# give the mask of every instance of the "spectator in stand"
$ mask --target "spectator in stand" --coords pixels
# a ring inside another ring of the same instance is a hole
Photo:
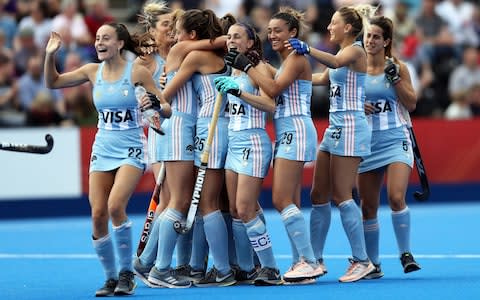
[[[85,21],[89,32],[91,36],[95,36],[96,33],[100,26],[104,24],[109,22],[114,21],[114,17],[108,12],[109,5],[108,0],[86,0],[85,3],[86,10]]]
[[[13,62],[11,57],[0,52],[0,127],[4,127],[15,126],[23,125],[24,121],[24,115],[18,112],[18,105],[16,101],[17,87],[17,83],[13,79],[14,71],[14,67]]]
[[[445,111],[444,116],[447,120],[455,120],[468,119],[472,118],[472,112],[471,105],[469,102],[468,92],[456,96],[449,105]]]
[[[1,53],[8,56],[9,58],[13,58],[13,50],[7,47],[6,42],[6,36],[2,29],[0,29],[0,53]]]
[[[480,117],[480,84],[474,84],[470,89],[467,95],[468,101],[470,103],[470,107],[473,115],[473,117]]]
[[[6,37],[6,43],[5,43],[8,48],[13,48],[13,42],[17,29],[17,27],[16,20],[9,14],[4,9],[6,4],[5,1],[0,1],[0,28],[4,33]]]
[[[16,76],[21,76],[26,72],[27,68],[28,60],[33,56],[37,55],[40,50],[36,45],[34,39],[34,31],[30,28],[24,28],[18,32],[15,39],[14,56],[15,68],[15,72]]]
[[[58,126],[62,124],[63,119],[59,112],[56,109],[55,105],[55,101],[52,96],[46,89],[36,94],[27,112],[26,121],[26,125],[34,127],[37,126]]]
[[[392,16],[389,16],[393,23],[395,27],[395,32],[394,41],[393,45],[400,51],[403,58],[408,59],[414,54],[417,46],[418,42],[415,37],[415,23],[413,19],[409,14],[409,5],[407,1],[403,0],[398,0],[395,6],[395,9]]]
[[[462,0],[443,0],[438,3],[435,8],[436,13],[446,22],[448,23],[449,28],[455,39],[455,44],[460,47],[467,44],[477,46],[479,45],[479,37],[475,33],[473,25],[473,19],[475,7],[473,3]]]
[[[42,70],[43,62],[41,55],[36,55],[29,58],[27,67],[27,71],[19,78],[18,83],[18,100],[21,108],[25,111],[31,110],[30,109],[33,101],[37,96],[40,92],[46,92],[50,94],[54,102],[57,103],[61,98],[59,91],[54,90],[50,90],[46,88],[44,83]]]
[[[50,33],[52,30],[52,21],[49,17],[48,4],[46,0],[36,0],[33,4],[29,15],[23,18],[18,25],[18,29],[20,30],[28,28],[34,31],[34,39],[36,46],[40,49],[44,49],[49,38]]]
[[[448,86],[448,93],[451,100],[455,99],[465,93],[474,85],[480,83],[480,68],[478,63],[479,59],[478,49],[474,47],[469,46],[464,49],[463,54],[463,58],[462,63],[455,68],[451,74],[449,79]]]
[[[92,47],[93,37],[89,32],[83,15],[78,10],[77,0],[62,0],[61,5],[61,12],[53,18],[52,31],[60,33],[65,44],[70,50],[77,51],[81,56],[83,60],[90,61],[96,59],[95,50],[93,46]]]

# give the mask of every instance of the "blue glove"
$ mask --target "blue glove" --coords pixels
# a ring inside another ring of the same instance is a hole
[[[234,79],[229,76],[221,76],[214,79],[215,86],[217,90],[221,93],[229,93],[237,97],[240,97],[241,93],[240,87],[239,87],[238,83],[234,81]]]
[[[288,41],[296,53],[302,55],[311,53],[310,52],[310,48],[308,44],[307,43],[295,38],[290,38]]]
[[[226,64],[233,67],[234,68],[245,72],[245,73],[253,66],[251,62],[244,54],[240,53],[235,49],[232,49],[226,54],[225,59]]]
[[[394,62],[393,58],[387,58],[385,62],[384,72],[386,78],[390,83],[394,85],[398,83],[401,79],[399,72],[400,72],[400,68],[399,65]]]

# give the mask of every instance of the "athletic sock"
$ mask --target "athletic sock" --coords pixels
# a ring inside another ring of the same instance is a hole
[[[233,238],[232,221],[232,217],[230,213],[228,212],[222,212],[222,215],[224,219],[226,226],[227,230],[228,248],[229,262],[231,266],[238,265],[237,257],[236,256],[235,243]]]
[[[266,221],[263,209],[260,206],[256,212],[256,215],[260,218],[265,225],[266,227]],[[259,266],[261,265],[260,261],[256,252],[252,250],[253,256],[254,267],[255,266]]]
[[[236,253],[237,261],[240,268],[245,271],[249,271],[254,268],[253,255],[253,250],[249,238],[247,234],[246,228],[243,223],[241,219],[232,219],[232,230],[234,238]]]
[[[184,234],[180,234],[178,237],[176,244],[176,264],[177,266],[188,265],[190,261],[192,253],[192,248],[193,230],[190,230]]]
[[[159,216],[160,220],[159,231],[159,239],[157,255],[157,259],[155,263],[156,269],[160,271],[168,270],[171,266],[172,258],[178,235],[174,228],[174,222],[182,222],[183,216],[180,212],[172,208],[167,208],[161,216]]]
[[[204,224],[203,217],[199,215],[195,216],[195,221],[193,229],[191,231],[193,232],[192,241],[192,254],[190,260],[190,266],[195,270],[205,270],[208,262],[208,253],[209,251],[204,229]]]
[[[375,219],[364,220],[363,223],[365,241],[367,254],[372,263],[377,265],[380,264],[379,253],[379,227],[378,218],[373,218]]]
[[[296,249],[297,253],[296,256],[304,257],[307,261],[314,262],[315,258],[310,242],[306,226],[305,221],[301,212],[295,204],[291,204],[284,208],[281,213],[281,216],[289,237],[292,243],[293,241],[293,249]],[[294,262],[298,261],[294,257]]]
[[[313,251],[316,259],[322,261],[323,259],[323,255],[324,247],[330,225],[331,221],[331,205],[329,201],[328,203],[324,204],[316,204],[312,205],[312,209],[310,219],[310,238]]]
[[[132,228],[132,222],[127,219],[124,223],[119,226],[113,226],[113,232],[115,236],[116,248],[119,259],[120,272],[125,271],[132,271],[132,231],[131,226]]]
[[[410,212],[408,206],[403,210],[396,212],[392,211],[391,215],[393,227],[395,234],[399,251],[401,255],[406,252],[410,252]]]
[[[361,212],[359,208],[356,204],[353,199],[349,199],[339,204],[338,207],[339,209],[343,227],[351,246],[353,259],[359,261],[364,261],[368,260],[365,248],[365,236],[364,238],[362,219]]]
[[[252,247],[257,254],[263,268],[264,267],[268,267],[277,269],[277,267],[273,253],[272,247],[269,235],[266,231],[266,226],[257,215],[254,219],[244,224]]]
[[[113,279],[118,280],[118,275],[116,267],[115,257],[112,240],[110,234],[108,234],[100,239],[93,240],[93,246],[101,263],[105,273],[106,279]]]
[[[204,223],[204,229],[207,240],[209,247],[210,252],[213,258],[213,262],[217,270],[222,274],[226,274],[231,269],[229,264],[228,251],[227,229],[224,220],[220,211],[217,210],[208,214],[203,217]]]
[[[159,217],[158,217],[153,221],[153,225],[151,231],[150,231],[148,239],[144,249],[142,253],[139,257],[141,263],[145,266],[149,266],[154,264],[157,254],[158,247],[159,231],[159,227],[160,223],[159,221]]]

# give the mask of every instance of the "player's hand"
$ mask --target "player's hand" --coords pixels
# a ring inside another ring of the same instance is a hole
[[[309,45],[305,42],[295,38],[291,38],[284,42],[286,47],[289,49],[293,49],[297,54],[301,55],[308,54],[310,53],[310,49]]]
[[[365,102],[364,105],[364,110],[366,115],[369,115],[375,113],[375,107],[372,103],[368,102]]]
[[[229,76],[221,76],[214,79],[215,86],[217,90],[221,93],[229,93],[237,97],[240,97],[241,93],[240,87],[239,87],[238,83],[233,80],[234,79]]]
[[[227,65],[231,66],[236,69],[246,72],[253,66],[251,62],[244,54],[240,53],[235,49],[231,49],[226,55],[225,57],[225,61]]]
[[[395,63],[393,59],[388,57],[385,62],[384,72],[387,80],[392,84],[394,85],[398,83],[401,79],[400,74],[400,68],[399,64]]]
[[[163,91],[165,88],[167,81],[167,76],[165,72],[165,67],[163,67],[163,71],[160,77],[159,78],[159,85],[161,90]]]
[[[53,30],[50,34],[50,37],[46,46],[46,54],[52,54],[56,52],[60,47],[62,43],[61,38],[61,37],[57,32],[53,32]]]

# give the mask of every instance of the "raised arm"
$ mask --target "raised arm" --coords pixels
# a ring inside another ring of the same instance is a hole
[[[385,71],[387,79],[393,84],[399,100],[409,112],[415,111],[417,100],[416,94],[413,88],[410,75],[407,67],[404,63],[400,62],[398,64],[394,63],[392,59],[388,59],[386,63]]]
[[[192,76],[199,68],[202,63],[200,54],[197,50],[187,55],[181,64],[178,70],[172,80],[168,81],[162,94],[166,101],[170,102],[172,98],[175,94]]]
[[[55,55],[61,45],[61,38],[59,34],[55,32],[51,32],[49,40],[46,47],[46,53],[44,65],[44,71],[45,83],[46,87],[53,89],[68,87],[79,85],[89,80],[89,74],[94,74],[99,64],[92,64],[94,63],[87,64],[73,71],[62,74],[59,74],[56,68],[55,59]]]

